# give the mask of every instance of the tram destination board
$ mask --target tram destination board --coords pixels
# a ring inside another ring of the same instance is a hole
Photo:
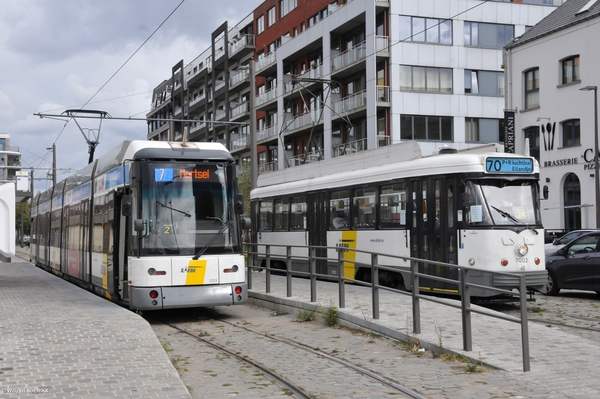
[[[486,159],[486,172],[491,173],[533,173],[533,160],[530,158],[510,158],[490,157]]]

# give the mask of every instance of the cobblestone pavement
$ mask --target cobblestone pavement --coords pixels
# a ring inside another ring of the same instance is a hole
[[[276,361],[294,364],[303,381],[311,381],[312,385],[302,387],[315,398],[344,398],[349,397],[368,398],[403,397],[397,393],[386,392],[373,380],[361,379],[347,369],[339,371],[335,377],[322,378],[316,364],[307,364],[306,359],[293,358],[295,351],[274,344],[270,350],[260,347],[263,352],[252,354],[253,346],[257,346],[257,336],[240,332],[214,318],[222,319],[267,334],[301,343],[309,347],[339,357],[392,380],[404,387],[430,399],[465,398],[525,398],[548,397],[536,392],[536,387],[530,387],[527,381],[521,381],[512,373],[469,363],[459,357],[450,355],[442,357],[429,351],[419,352],[416,346],[362,330],[357,330],[338,326],[328,327],[320,321],[302,322],[297,314],[282,314],[260,307],[248,305],[243,306],[190,311],[183,316],[168,317],[172,321],[179,321],[179,325],[215,342],[228,343],[230,347],[264,364]],[[162,324],[151,323],[156,334],[166,348],[182,379],[194,398],[219,397],[231,397],[248,398],[285,396],[286,392],[254,370],[236,360]]]

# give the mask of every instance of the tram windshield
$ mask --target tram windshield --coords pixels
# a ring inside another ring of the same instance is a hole
[[[470,180],[466,182],[463,202],[466,221],[469,225],[486,226],[503,225],[501,226],[516,225],[528,226],[533,225],[541,225],[541,221],[537,191],[537,182],[533,180],[525,180],[509,181],[500,179],[482,180]]]
[[[232,253],[238,250],[239,245],[234,222],[234,213],[232,197],[232,183],[228,181],[227,166],[202,163],[166,163],[153,162],[142,164],[141,195],[141,207],[138,218],[143,220],[144,230],[141,234],[141,254],[150,255],[195,255],[201,251],[207,254],[224,253]]]

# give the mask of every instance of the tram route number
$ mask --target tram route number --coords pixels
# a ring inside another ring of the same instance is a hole
[[[517,264],[528,264],[528,258],[515,258]],[[522,265],[520,268],[520,270],[525,270],[525,265]]]

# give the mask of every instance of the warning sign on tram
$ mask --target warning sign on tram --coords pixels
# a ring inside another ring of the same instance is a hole
[[[533,158],[510,158],[490,157],[486,159],[486,172],[491,173],[533,173]]]

